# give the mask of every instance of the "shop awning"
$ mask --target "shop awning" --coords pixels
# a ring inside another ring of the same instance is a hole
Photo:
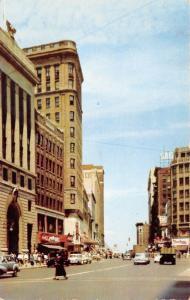
[[[89,245],[97,245],[100,244],[96,241],[89,239],[84,239],[83,242],[84,244]]]
[[[64,250],[65,248],[59,245],[52,245],[46,244],[42,244],[40,245],[49,249],[56,250]]]

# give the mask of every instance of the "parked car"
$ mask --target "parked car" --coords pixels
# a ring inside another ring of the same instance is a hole
[[[162,256],[158,253],[158,255],[157,253],[154,257],[154,263],[159,263]]]
[[[71,253],[68,258],[69,263],[72,264],[82,264],[80,265],[87,263],[87,261],[85,255],[81,253]]]
[[[136,253],[134,259],[133,258],[134,265],[141,264],[149,264],[150,262],[150,261],[149,257],[147,253]]]
[[[86,263],[90,263],[88,264],[92,263],[92,257],[90,253],[86,252],[84,254],[86,261]]]
[[[4,256],[0,256],[0,276],[2,276],[4,274],[10,274],[14,277],[18,275],[16,274],[20,271],[18,263],[10,256],[8,255]]]

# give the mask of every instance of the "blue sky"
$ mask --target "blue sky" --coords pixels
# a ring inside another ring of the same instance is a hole
[[[131,240],[129,247],[136,241],[135,223],[139,221],[147,221],[148,209],[147,183],[149,168],[160,165],[160,153],[164,150],[172,151],[175,147],[189,145],[190,141],[189,77],[189,3],[185,0],[158,0],[154,1],[138,0],[53,0],[13,0],[4,0],[7,19],[13,23],[17,30],[16,39],[21,47],[67,39],[76,41],[84,76],[83,93],[83,162],[103,165],[105,169],[105,226],[106,242],[111,246],[116,243],[119,249],[126,250],[129,236]]]

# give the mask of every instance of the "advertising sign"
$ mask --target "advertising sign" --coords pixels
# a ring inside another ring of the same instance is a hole
[[[172,239],[172,246],[188,246],[189,244],[189,238],[175,238],[177,239]]]

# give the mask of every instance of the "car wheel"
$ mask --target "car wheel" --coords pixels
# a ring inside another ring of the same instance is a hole
[[[17,269],[15,270],[14,271],[12,275],[13,277],[17,277],[18,270]]]
[[[4,274],[4,273],[1,269],[0,272],[0,276]]]

